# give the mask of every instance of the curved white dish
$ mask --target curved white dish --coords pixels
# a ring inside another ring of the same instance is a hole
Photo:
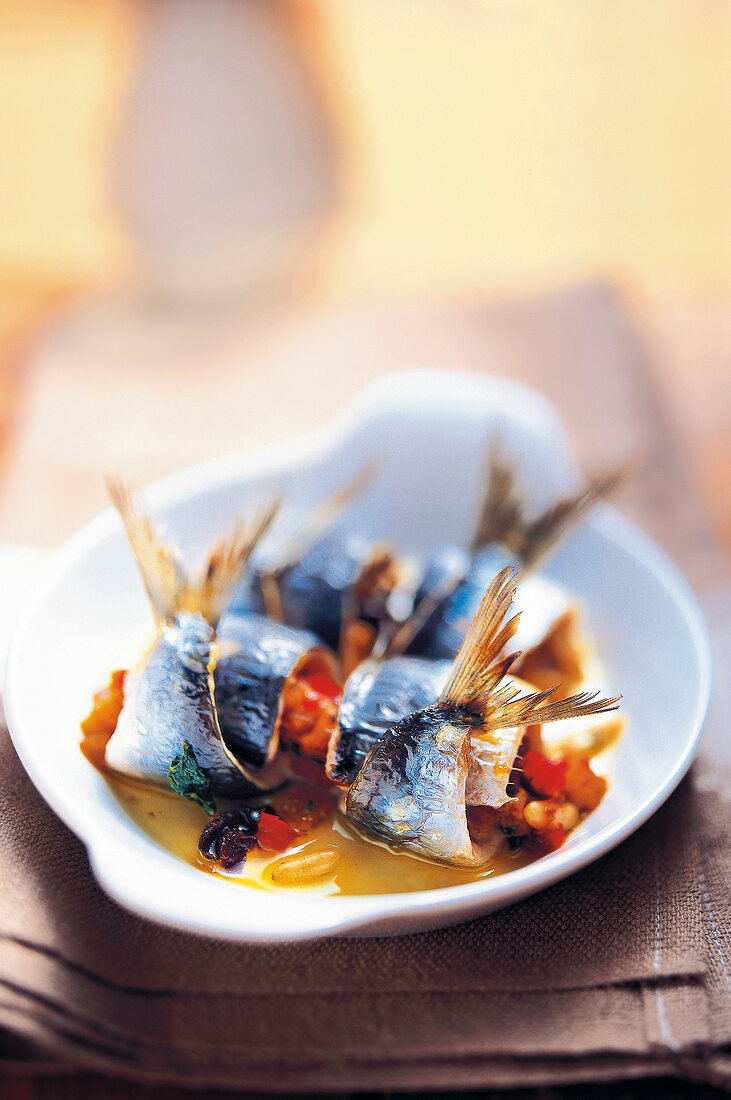
[[[151,620],[137,571],[115,514],[108,510],[71,539],[48,564],[16,628],[8,660],[5,694],[10,731],[25,767],[46,801],[87,846],[95,874],[112,897],[143,915],[181,928],[246,940],[272,941],[336,934],[398,934],[456,922],[511,904],[578,870],[626,838],[660,806],[687,771],[698,743],[710,690],[710,655],[706,631],[693,595],[673,565],[645,536],[609,508],[603,508],[567,540],[546,571],[571,586],[585,601],[591,630],[609,669],[608,691],[622,692],[630,726],[618,752],[607,798],[558,852],[506,875],[450,889],[399,895],[317,898],[245,890],[195,870],[160,848],[135,825],[78,749],[79,725],[93,692],[113,668],[132,665],[151,636]],[[375,456],[382,473],[346,519],[369,535],[391,538],[404,550],[422,551],[436,542],[467,539],[484,469],[486,440],[498,423],[502,440],[522,471],[527,494],[537,508],[577,478],[554,413],[536,393],[503,381],[450,372],[414,371],[393,376],[369,389],[339,423],[315,437],[220,460],[162,482],[147,493],[147,502],[193,561],[249,506],[277,488],[304,510]]]

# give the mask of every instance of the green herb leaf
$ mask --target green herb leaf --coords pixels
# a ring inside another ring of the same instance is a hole
[[[199,804],[209,816],[216,812],[216,807],[212,797],[210,782],[208,777],[198,764],[195,754],[188,742],[183,742],[183,753],[172,760],[169,770],[169,780],[170,786],[174,792]]]

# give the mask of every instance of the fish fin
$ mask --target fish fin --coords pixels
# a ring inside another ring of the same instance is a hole
[[[260,577],[260,586],[266,617],[276,623],[284,623],[284,613],[279,572],[272,570],[262,570]]]
[[[189,585],[187,574],[174,549],[164,544],[148,516],[133,498],[129,490],[119,479],[108,476],[106,482],[111,499],[121,518],[127,538],[139,567],[145,589],[148,596],[156,623],[159,629],[173,621],[179,607],[181,597]]]
[[[575,493],[561,498],[532,521],[524,525],[519,535],[519,545],[517,552],[524,566],[531,569],[562,539],[573,526],[577,525],[596,504],[611,495],[626,478],[626,470],[616,469],[593,476],[582,489]]]
[[[338,516],[343,511],[370,486],[380,471],[380,465],[374,461],[365,465],[354,478],[317,505],[308,518],[301,531],[290,540],[284,540],[286,549],[280,559],[267,571],[276,576],[281,575],[285,570],[298,563],[312,545],[334,522]]]
[[[496,576],[486,591],[454,661],[437,705],[443,707],[462,707],[482,714],[495,690],[517,657],[517,652],[501,658],[503,650],[517,629],[519,615],[514,616],[506,624],[504,621],[515,594],[517,572],[509,565]]]
[[[149,517],[119,478],[107,477],[107,485],[111,499],[121,518],[129,542],[139,567],[156,623],[160,628],[172,622],[181,610],[199,612],[215,628],[235,589],[254,549],[271,525],[279,506],[278,500],[264,510],[249,536],[245,535],[243,525],[239,524],[232,537],[220,541],[211,552],[200,578],[192,581],[174,549],[164,543]]]
[[[514,470],[505,462],[500,453],[501,443],[501,436],[497,433],[487,454],[486,487],[470,544],[470,549],[472,554],[498,541],[512,550],[523,524],[523,512],[521,499],[517,487]]]
[[[609,496],[627,476],[627,470],[616,469],[594,476],[579,491],[559,499],[533,520],[527,521],[514,471],[500,455],[500,437],[496,436],[488,453],[487,468],[487,487],[471,542],[471,549],[474,553],[496,542],[502,544],[516,555],[524,567],[532,568],[601,500]]]
[[[617,710],[622,697],[600,698],[598,692],[585,691],[563,699],[550,700],[550,696],[556,691],[556,687],[521,697],[518,689],[511,685],[507,690],[503,688],[493,694],[484,713],[484,720],[487,728],[494,729],[545,723],[571,718],[588,716]]]
[[[519,653],[500,656],[517,629],[519,614],[506,623],[505,619],[516,591],[516,571],[507,566],[495,578],[487,590],[457,655],[437,704],[441,708],[460,708],[475,713],[485,729],[509,728],[607,712],[616,709],[621,697],[606,699],[598,697],[598,692],[583,692],[565,699],[551,700],[559,685],[522,697],[519,688],[512,682],[500,686]]]
[[[403,654],[434,612],[452,593],[463,577],[463,572],[455,572],[441,578],[439,582],[418,601],[409,617],[402,622],[397,628],[389,634],[379,635],[372,655],[380,660],[392,658]]]
[[[184,609],[200,613],[215,629],[228,605],[254,550],[272,525],[280,505],[279,498],[261,510],[249,533],[243,522],[239,523],[231,536],[220,540],[210,553],[199,580],[190,584],[184,598]]]
[[[387,590],[392,591],[399,569],[398,558],[388,546],[375,545],[361,564],[360,570],[353,584],[344,592],[341,604],[341,624],[340,659],[344,668],[350,667],[351,654],[346,652],[355,638],[357,647],[365,645],[364,627],[368,626],[360,617],[361,605],[378,590],[380,584],[393,582]],[[365,655],[383,656],[395,629],[395,622],[385,608],[385,617],[375,632],[371,627],[371,643]]]
[[[369,487],[375,480],[380,471],[380,464],[375,461],[371,461],[361,468],[354,478],[332,494],[317,506],[312,514],[303,534],[304,538],[309,542],[313,541],[316,537],[330,527],[339,514],[343,511]]]

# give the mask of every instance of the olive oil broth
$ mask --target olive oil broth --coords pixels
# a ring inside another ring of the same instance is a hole
[[[293,890],[314,896],[349,896],[404,893],[443,888],[479,881],[525,866],[538,858],[535,853],[510,852],[504,843],[489,862],[475,869],[443,866],[392,850],[385,845],[366,839],[355,831],[340,812],[334,808],[332,818],[308,832],[299,846],[287,850],[286,857],[298,852],[315,853],[334,848],[342,858],[339,865],[331,876],[300,885],[281,885],[272,880],[271,873],[285,854],[252,849],[242,867],[228,873],[198,854],[197,842],[206,821],[206,814],[199,806],[174,794],[107,773],[107,781],[116,798],[136,824],[159,845],[196,869],[224,877],[231,883],[277,893],[287,893]]]

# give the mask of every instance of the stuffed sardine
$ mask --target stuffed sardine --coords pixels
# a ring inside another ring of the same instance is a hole
[[[518,616],[504,622],[515,593],[514,570],[507,568],[497,575],[485,594],[436,703],[402,719],[373,746],[347,793],[346,815],[367,834],[428,859],[465,867],[479,865],[486,857],[485,848],[472,842],[467,821],[467,785],[474,737],[484,744],[487,764],[493,768],[492,806],[509,801],[507,790],[512,762],[524,726],[616,709],[617,699],[597,699],[596,694],[583,693],[563,700],[551,700],[552,689],[521,696],[520,687],[505,680],[518,654],[502,655],[518,626]]]
[[[255,546],[272,521],[275,509],[270,509],[248,537],[239,530],[228,543],[221,543],[211,554],[200,579],[193,582],[173,551],[161,542],[147,517],[136,507],[126,490],[113,483],[110,489],[141,572],[157,628],[157,637],[139,664],[127,677],[123,705],[115,730],[106,747],[106,763],[112,770],[166,787],[171,781],[171,768],[185,760],[209,784],[212,795],[245,796],[252,790],[237,759],[222,740],[213,692],[213,673],[217,656],[216,627]]]

